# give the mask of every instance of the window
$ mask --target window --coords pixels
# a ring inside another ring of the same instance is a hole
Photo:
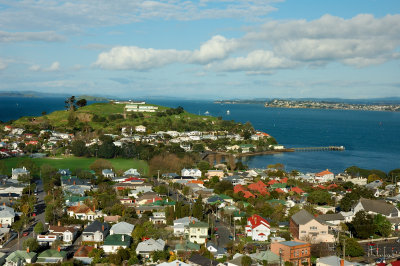
[[[301,251],[303,257],[304,254],[304,250]]]
[[[317,227],[316,226],[312,226],[311,225],[310,230],[317,230]]]
[[[326,234],[326,231],[321,231],[321,234]]]
[[[301,231],[301,233],[305,234],[307,232],[305,231]]]

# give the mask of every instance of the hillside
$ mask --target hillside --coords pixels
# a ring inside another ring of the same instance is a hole
[[[23,117],[13,122],[13,126],[22,127],[33,130],[52,129],[63,131],[72,132],[83,130],[101,130],[105,133],[119,133],[122,127],[130,127],[139,125],[143,125],[147,127],[149,133],[159,131],[176,130],[176,131],[199,130],[205,131],[210,130],[227,130],[235,132],[241,131],[243,125],[230,121],[224,121],[214,117],[196,115],[183,110],[179,111],[177,109],[158,106],[158,111],[153,113],[127,113],[124,119],[124,104],[106,103],[94,103],[87,106],[80,108],[73,112],[64,110],[56,111],[47,115],[36,117]]]

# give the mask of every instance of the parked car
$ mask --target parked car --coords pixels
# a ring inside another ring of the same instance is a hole
[[[29,235],[29,232],[23,232],[22,236],[24,237]]]

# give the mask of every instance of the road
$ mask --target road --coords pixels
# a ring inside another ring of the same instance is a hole
[[[384,257],[389,258],[400,257],[400,243],[394,242],[396,241],[390,240],[392,241],[388,241],[372,242],[375,244],[372,246],[366,243],[361,245],[365,251],[366,256],[372,258],[377,258]]]
[[[38,200],[35,206],[36,210],[36,215],[34,220],[23,232],[28,232],[30,233],[26,236],[22,236],[22,233],[19,242],[19,246],[18,243],[18,239],[17,237],[8,243],[6,247],[0,251],[3,251],[1,252],[11,253],[15,251],[15,250],[22,249],[22,244],[25,240],[29,238],[33,238],[34,236],[33,228],[39,221],[45,224],[45,218],[44,213],[45,209],[45,205],[44,201],[45,193],[43,189],[43,185],[41,180],[40,180],[36,182],[37,186],[38,195],[37,196]]]

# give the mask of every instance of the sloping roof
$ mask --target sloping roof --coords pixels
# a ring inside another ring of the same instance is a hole
[[[139,243],[136,249],[137,252],[148,252],[157,251],[161,251],[164,249],[165,245],[165,244],[164,240],[161,239],[155,240],[151,238],[147,240]]]
[[[64,251],[60,251],[52,249],[49,249],[43,252],[38,255],[38,259],[43,258],[66,258],[67,254],[68,253]]]
[[[113,246],[124,246],[128,247],[130,244],[132,240],[131,236],[130,236],[123,234],[112,234],[114,235],[110,235],[105,239],[104,244],[104,245]]]
[[[157,266],[191,266],[188,264],[178,260],[175,260],[171,262],[164,262],[160,264],[157,264]]]
[[[327,169],[326,170],[316,174],[317,177],[321,177],[327,175],[334,174]]]
[[[34,252],[30,252],[19,250],[17,250],[13,252],[6,258],[6,261],[19,262],[17,261],[22,260],[26,261],[27,259],[31,259],[35,257],[37,254]]]
[[[305,224],[314,219],[314,216],[313,216],[307,211],[303,209],[296,213],[297,214],[292,215],[291,219],[298,225],[302,225]]]
[[[108,231],[110,227],[108,224],[109,223],[101,223],[100,221],[96,220],[95,220],[88,226],[83,230],[83,233],[93,233],[97,231],[103,231],[103,225],[104,227],[104,231]]]
[[[195,253],[187,260],[190,262],[199,265],[210,265],[215,266],[219,264],[217,261],[211,260],[196,253]]]
[[[308,244],[306,242],[292,241],[285,241],[283,242],[279,242],[280,244],[292,247],[296,246]]]
[[[110,230],[112,234],[131,234],[134,228],[134,225],[126,222],[120,222],[112,226]]]
[[[397,211],[396,207],[394,205],[387,203],[383,200],[373,200],[362,198],[360,198],[359,202],[361,203],[365,211],[369,211],[382,214],[386,216],[389,216],[392,212],[396,210]]]
[[[192,222],[187,226],[194,228],[207,228],[209,227],[208,223],[202,222]]]
[[[182,250],[185,251],[196,251],[200,250],[200,245],[195,243],[189,242],[191,241],[186,240],[185,242],[176,244],[175,246],[175,250],[178,251]]]
[[[261,251],[256,253],[250,254],[249,255],[251,258],[261,262],[265,260],[266,261],[270,264],[275,264],[279,263],[280,259],[278,255],[274,254],[272,251],[268,250],[266,251]]]
[[[340,220],[344,220],[344,216],[340,213],[336,213],[332,214],[326,214],[320,215],[316,218],[319,220],[321,220],[325,222],[328,221]]]
[[[253,214],[252,216],[247,219],[250,223],[252,228],[254,228],[258,226],[263,224],[269,228],[270,226],[267,220],[260,216],[256,214]]]
[[[305,192],[301,189],[302,188],[297,187],[292,187],[290,191],[292,191],[298,194],[301,194]]]

